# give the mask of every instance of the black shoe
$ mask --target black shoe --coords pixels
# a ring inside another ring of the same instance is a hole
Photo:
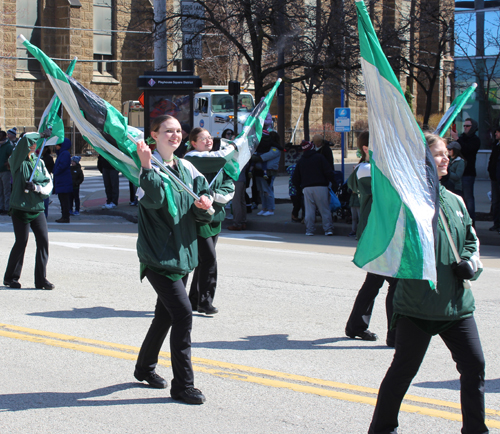
[[[362,340],[369,341],[376,341],[379,337],[374,333],[368,330],[362,331],[364,332],[354,333],[348,333],[346,329],[346,334],[349,338],[353,339],[357,337],[361,338]]]
[[[140,374],[136,369],[134,372],[134,377],[139,381],[146,381],[150,386],[154,388],[163,389],[167,387],[167,381],[160,376],[154,371],[150,372],[146,374]]]
[[[55,285],[48,281],[47,281],[42,285],[35,285],[36,289],[40,289],[51,290],[55,289]]]
[[[170,392],[172,399],[179,400],[183,401],[188,404],[203,404],[206,400],[206,399],[202,392],[198,389],[193,387],[186,389],[181,392],[177,394],[172,392],[172,389]]]
[[[198,307],[198,312],[200,313],[204,313],[207,315],[213,315],[217,313],[218,313],[218,309],[216,307],[212,306],[205,307],[199,306]]]
[[[21,284],[17,281],[5,281],[3,282],[4,286],[13,288],[18,289],[22,288],[21,287]]]
[[[54,221],[57,223],[70,223],[70,219],[68,218],[61,218]]]
[[[490,226],[489,231],[498,231],[500,228],[496,225],[495,225],[491,227]]]

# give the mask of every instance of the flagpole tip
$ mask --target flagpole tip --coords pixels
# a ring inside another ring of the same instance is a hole
[[[473,88],[477,88],[477,83],[473,83],[472,86]]]
[[[19,36],[17,38],[22,44],[23,42],[27,40],[26,39],[22,34],[19,34]]]

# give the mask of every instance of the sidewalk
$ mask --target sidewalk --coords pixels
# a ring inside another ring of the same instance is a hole
[[[277,178],[275,191],[276,195],[276,202],[275,215],[266,217],[257,216],[258,209],[247,215],[247,231],[269,232],[305,234],[305,227],[302,223],[291,222],[291,215],[292,205],[288,196],[288,177],[284,176]],[[120,189],[120,198],[118,207],[111,210],[101,210],[102,206],[105,202],[105,195],[104,190],[92,193],[82,199],[83,213],[98,215],[120,216],[132,222],[137,223],[138,207],[129,206],[128,199],[129,193],[128,189]],[[492,226],[492,221],[476,221],[476,231],[482,245],[500,245],[500,234],[487,230]],[[478,212],[488,213],[489,202],[486,194],[489,190],[490,181],[476,181],[476,205]],[[338,220],[334,225],[334,236],[347,236],[351,231],[351,225]],[[321,224],[321,220],[318,216],[316,224],[316,236],[324,236]],[[226,219],[222,225],[223,231],[228,232],[226,228],[232,224],[232,220]]]

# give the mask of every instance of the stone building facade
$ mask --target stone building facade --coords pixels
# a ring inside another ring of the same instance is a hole
[[[153,58],[152,47],[147,45],[146,35],[126,31],[138,29],[137,23],[141,14],[151,12],[151,3],[147,0],[0,0],[0,128],[7,129],[17,126],[18,131],[32,131],[36,129],[43,112],[53,94],[51,86],[35,60],[20,60],[23,54],[16,40],[17,34],[26,32],[31,36],[31,40],[65,70],[74,56],[79,58],[73,75],[81,83],[120,110],[124,101],[137,99],[140,94],[136,84],[137,77],[145,71],[154,69],[153,63],[144,61]],[[323,92],[313,98],[309,120],[311,135],[322,132],[334,122],[333,115],[335,107],[340,107],[340,86],[325,84]],[[304,95],[291,86],[286,86],[285,111],[285,142],[289,141],[293,130],[304,106]],[[404,11],[409,3],[405,0],[381,0],[376,3],[375,14],[380,14],[387,24],[396,23],[399,19],[397,11]],[[451,98],[448,76],[444,72],[436,84],[432,110],[437,113],[445,111]],[[366,106],[362,90],[357,94],[347,94],[347,104],[351,109],[353,123],[366,118]],[[414,110],[417,115],[422,113],[425,102],[418,87],[401,72],[396,71],[404,91],[408,83],[414,98]],[[71,129],[71,121],[65,113],[63,118],[69,135]],[[303,125],[300,121],[295,142],[300,143]],[[204,77],[204,84],[214,84],[205,79],[207,75],[198,67],[195,73]],[[362,79],[360,74],[353,74],[350,79],[358,83]],[[110,30],[121,29],[113,32],[102,29],[108,25]],[[171,68],[180,68],[180,61]],[[450,66],[450,58],[444,60]],[[275,102],[272,111],[276,115]],[[146,32],[147,24],[141,28]],[[391,16],[387,11],[394,11]]]

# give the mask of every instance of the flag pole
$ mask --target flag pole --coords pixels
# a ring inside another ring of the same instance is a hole
[[[212,180],[209,185],[209,188],[211,188],[213,184],[221,172],[223,171],[224,167],[222,167],[217,174]]]
[[[45,145],[48,139],[51,135],[51,129],[49,126],[49,129],[41,133],[40,134],[41,137],[45,137],[34,167],[33,171],[29,179],[29,182],[32,182],[40,160],[42,156]],[[30,191],[25,189],[24,191],[26,194]]]
[[[183,182],[165,165],[153,155],[151,155],[151,160],[156,164],[172,179],[179,185],[192,197],[197,201],[201,198],[197,195]],[[129,134],[127,136],[133,143],[137,145],[137,140]],[[214,208],[210,207],[207,211],[212,216],[215,212]]]

